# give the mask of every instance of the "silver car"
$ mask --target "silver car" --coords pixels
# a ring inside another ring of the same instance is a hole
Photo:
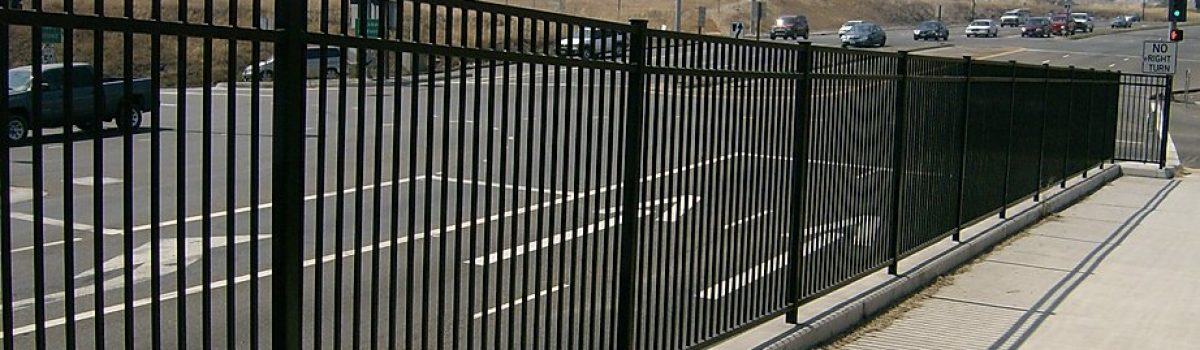
[[[608,56],[623,57],[626,50],[625,35],[618,31],[606,29],[585,27],[570,37],[560,40],[556,49],[558,55],[566,57],[578,57],[586,59],[590,59]]]
[[[988,19],[983,19],[981,20],[976,20],[971,22],[965,30],[965,35],[968,37],[996,37],[999,31],[999,27],[995,21]]]
[[[305,56],[307,64],[306,78],[320,78],[323,71],[326,78],[335,78],[346,72],[341,72],[342,49],[338,47],[328,47],[323,49],[318,46],[311,46],[306,48]],[[257,63],[258,70],[256,78],[253,65],[245,67],[242,73],[242,81],[272,81],[275,75],[274,70],[275,57]],[[352,71],[359,63],[355,49],[351,48],[346,50],[347,54],[345,58],[347,70]],[[326,57],[326,64],[322,68],[321,57]],[[365,63],[370,64],[370,56],[363,58],[369,60]]]

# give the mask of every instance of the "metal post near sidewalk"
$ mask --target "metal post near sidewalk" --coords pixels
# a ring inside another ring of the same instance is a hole
[[[1050,73],[1051,69],[1049,64],[1043,64],[1043,76],[1044,80],[1043,87],[1043,108],[1041,118],[1039,148],[1039,152],[1037,170],[1037,189],[1033,198],[1035,202],[1041,202],[1041,195],[1043,188],[1044,165],[1046,137],[1046,129],[1047,119],[1049,115],[1049,106],[1051,86],[1050,81]]]
[[[999,217],[1002,219],[1007,219],[1007,212],[1009,201],[1012,162],[1013,136],[1013,131],[1015,123],[1016,105],[1017,77],[1017,61],[1010,61],[1011,68],[1010,101],[1010,110],[1006,132],[1006,146],[1005,157],[1006,155],[1003,182],[1004,180]]]
[[[899,235],[901,227],[901,212],[903,189],[903,177],[905,173],[905,136],[906,132],[905,127],[907,116],[907,86],[909,81],[908,68],[908,51],[900,51],[897,65],[898,79],[895,97],[894,126],[893,140],[892,189],[891,224],[889,244],[889,253],[891,262],[888,268],[888,273],[894,275],[898,274],[899,246]]]
[[[962,107],[960,122],[961,131],[959,137],[960,148],[961,152],[960,157],[960,167],[958,177],[958,196],[955,219],[955,230],[952,236],[953,241],[961,243],[962,219],[965,195],[965,185],[966,163],[968,156],[968,149],[967,145],[969,128],[969,122],[971,95],[971,84],[973,65],[973,60],[971,56],[964,56],[965,67],[964,68],[964,81]]]
[[[798,312],[799,302],[801,298],[801,271],[803,240],[803,229],[806,225],[807,202],[805,194],[807,193],[808,155],[811,114],[811,81],[812,48],[811,43],[802,43],[803,51],[798,70],[803,75],[796,90],[795,125],[792,148],[793,155],[792,168],[792,191],[790,200],[791,214],[789,225],[788,250],[787,301],[792,304],[786,315],[786,321],[791,324],[799,324]]]
[[[1093,116],[1095,115],[1093,97],[1095,94],[1093,90],[1094,86],[1091,81],[1096,79],[1096,72],[1094,68],[1089,69],[1088,83],[1084,85],[1087,86],[1089,90],[1087,97],[1088,99],[1086,104],[1087,112],[1085,115],[1087,119],[1087,123],[1085,137],[1085,150],[1083,158],[1086,165],[1082,174],[1083,179],[1088,178],[1088,170],[1090,170],[1092,165],[1091,158],[1093,156],[1092,145],[1092,125]]]
[[[1068,105],[1065,123],[1067,127],[1064,150],[1062,173],[1060,180],[1060,188],[1065,189],[1067,186],[1067,182],[1069,174],[1069,170],[1071,150],[1070,144],[1071,140],[1071,126],[1069,122],[1072,116],[1074,103],[1074,82],[1076,69],[1073,65],[1069,67],[1069,73],[1067,82],[1068,98]]]
[[[1169,132],[1173,89],[1174,75],[1168,75],[1162,96],[1162,107],[1160,144],[1159,151],[1159,169],[1166,169],[1168,158],[1169,136]]]
[[[305,115],[306,93],[304,75],[279,74],[273,87],[275,97],[273,105],[272,174],[272,218],[271,261],[273,272],[271,280],[271,309],[272,347],[279,349],[301,349],[304,336],[302,308],[294,306],[306,303],[303,297],[304,283],[304,207],[305,177],[296,175],[305,173],[305,151],[296,152],[305,148],[305,123],[302,117],[298,122],[295,117]],[[302,72],[306,70],[305,53],[308,9],[304,6],[277,6],[276,22],[282,33],[276,44],[276,70],[282,72]],[[292,5],[279,0],[275,0],[280,5]]]
[[[643,98],[645,90],[646,32],[648,20],[631,20],[629,55],[630,70],[626,92],[626,125],[623,161],[624,169],[621,193],[622,205],[618,252],[618,291],[616,307],[616,349],[633,349],[635,340],[637,305],[636,301],[637,285],[637,257],[639,253],[639,215],[641,199],[640,187],[641,177],[644,115]]]

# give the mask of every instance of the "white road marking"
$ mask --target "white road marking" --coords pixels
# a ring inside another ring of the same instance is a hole
[[[55,240],[57,241],[48,242],[43,244],[43,248],[47,248],[62,245],[66,242],[61,240]],[[32,251],[35,246],[25,246],[27,247],[16,248],[11,250],[11,253],[19,253],[27,251]],[[73,241],[76,242],[82,241],[82,238],[74,238]]]
[[[1063,55],[1062,58],[1068,58],[1072,55],[1069,54],[1065,54],[1067,55]]]
[[[1108,68],[1112,68],[1116,66],[1116,64],[1112,64],[1108,65]]]
[[[460,183],[473,186],[485,186],[495,188],[500,188],[510,190],[526,192],[543,193],[564,196],[577,196],[578,193],[562,190],[558,190],[534,188],[525,186],[493,183],[487,183],[469,180],[439,176],[441,173],[437,173],[429,178],[439,181],[444,181],[452,183]]]
[[[13,211],[11,214],[12,219],[35,223],[35,217],[31,214]],[[46,225],[65,228],[66,223],[62,220],[49,217],[43,216],[42,221]],[[91,232],[95,231],[94,226],[77,222],[73,225],[75,230]],[[102,233],[106,235],[119,235],[124,234],[122,230],[117,229],[103,228]]]
[[[14,337],[35,332],[37,324],[30,324],[25,326],[15,328],[13,332]],[[74,314],[73,319],[77,322],[92,319],[96,317],[96,310],[92,310]],[[125,311],[125,305],[122,303],[106,306],[101,311],[106,315]],[[50,329],[64,325],[67,322],[65,316],[60,318],[50,319],[45,322],[45,328]],[[149,305],[154,301],[154,298],[142,298],[134,301],[133,306],[135,309]],[[211,291],[212,290],[223,288],[229,285],[228,280],[218,280],[208,284]],[[161,294],[158,299],[160,301],[168,301],[178,298],[179,293],[176,291]],[[184,290],[185,295],[191,295],[201,293],[204,287],[199,285],[188,288]],[[251,277],[248,273],[235,278],[233,284],[240,284],[250,281]],[[266,269],[258,274],[259,278],[263,278],[268,277],[272,274],[270,269]],[[7,335],[0,331],[0,340]]]
[[[868,171],[884,169],[883,168],[871,166],[849,163],[831,161],[821,160],[810,160],[809,163],[812,164],[835,166],[859,169]],[[741,153],[738,155],[754,158],[781,161],[792,161],[793,157],[787,157],[745,153]]]
[[[814,227],[818,235],[809,238],[804,247],[804,255],[811,254],[844,237],[854,240],[855,245],[865,245],[865,236],[878,227],[881,222],[880,218],[873,216],[863,216]],[[703,299],[718,300],[729,294],[741,289],[770,274],[786,266],[788,255],[786,252],[759,264],[746,271],[701,291],[699,297]],[[838,229],[847,228],[857,226],[854,231],[838,231]]]
[[[866,172],[855,177],[855,179],[860,179],[873,175],[882,171],[882,169],[875,169]]]
[[[563,285],[559,286],[556,286],[549,289],[525,297],[512,302],[503,304],[498,307],[488,309],[487,311],[474,314],[473,319],[477,320],[496,313],[522,304],[526,302],[530,302],[556,292],[562,289],[569,288],[569,285]]]
[[[431,231],[431,234],[419,234],[408,237],[401,237],[394,241],[384,241],[379,243],[379,249],[385,249],[429,236],[437,237],[439,233],[447,233],[499,219],[547,208],[572,201],[619,189],[622,185],[616,184],[587,192],[581,195],[558,199],[528,207],[512,210],[449,227]],[[739,156],[735,154],[709,160],[648,176],[642,179],[643,183],[707,166]],[[348,249],[340,253],[327,254],[318,258],[306,259],[303,264],[304,269],[320,263],[325,264],[334,261],[339,255],[343,258],[353,257],[359,253],[353,249]],[[225,280],[216,280],[207,284],[211,290],[227,287],[231,283],[235,285],[251,281],[251,274],[247,273],[234,278],[232,282]],[[102,311],[105,315],[125,311],[124,303],[103,307]],[[76,322],[95,318],[96,310],[77,313],[73,316]],[[49,329],[66,324],[66,317],[46,320],[45,328]],[[13,335],[22,335],[34,332],[36,326],[31,324],[14,329]],[[166,301],[176,299],[180,294],[176,291],[159,294],[158,301]],[[154,298],[144,298],[133,301],[134,309],[150,305]],[[184,290],[185,295],[199,294],[203,289],[203,285],[195,285]],[[363,254],[375,251],[374,243],[358,248]],[[272,269],[268,268],[256,273],[259,278],[272,276]],[[403,179],[400,183],[423,180],[425,176],[418,176],[413,178]],[[178,219],[159,224],[164,226],[179,225]],[[228,216],[228,211],[209,214],[213,217]],[[150,226],[135,227],[134,232],[148,230]],[[247,212],[250,208],[238,208],[234,213]],[[200,220],[201,216],[185,219],[184,222]],[[317,199],[317,195],[306,196],[306,201]],[[326,197],[336,195],[337,191],[322,194]],[[341,191],[347,193],[355,193],[354,188]],[[271,204],[261,204],[259,208],[269,208]],[[32,219],[31,215],[23,214],[22,218]],[[0,332],[0,339],[7,335]],[[90,225],[81,225],[89,230]],[[13,213],[15,218],[20,213]],[[364,190],[372,187],[367,185]],[[82,291],[83,287],[76,290]]]
[[[327,198],[335,196],[340,192],[344,194],[352,194],[357,192],[357,188],[349,188],[344,190],[327,192],[321,195],[309,195],[304,198],[305,202],[315,200],[319,197]],[[228,209],[224,211],[212,212],[207,215],[208,218],[218,218],[227,216],[231,213]],[[190,223],[203,220],[206,215],[194,215],[183,219],[183,223]],[[178,219],[174,219],[161,222],[157,225],[160,227],[168,227],[181,224]],[[232,214],[240,214],[249,212],[253,209],[252,205],[233,209]],[[403,184],[412,181],[421,181],[426,177],[422,175],[414,177],[398,180],[398,184]],[[148,224],[134,227],[133,232],[139,232],[151,229],[153,225]],[[263,203],[258,206],[258,209],[268,209],[272,207],[274,203]],[[380,184],[380,188],[384,188],[393,186],[392,181],[385,181]],[[363,191],[373,190],[376,187],[372,184],[367,184],[362,187]]]
[[[500,262],[525,255],[540,250],[549,248],[588,235],[606,230],[620,224],[620,217],[613,217],[590,225],[563,233],[556,234],[550,237],[544,238],[533,243],[520,245],[514,248],[510,248],[473,259],[463,263],[472,263],[478,266],[483,266]]]
[[[980,60],[986,60],[995,58],[1014,54],[1022,52],[1027,50],[1024,48],[1019,48],[999,53],[991,55],[984,56],[977,58]]]
[[[16,203],[20,203],[32,200],[34,197],[32,188],[25,187],[11,186],[9,190],[10,194],[10,202],[14,204]]]
[[[94,176],[84,176],[82,177],[78,177],[72,180],[73,184],[81,186],[86,186],[90,187],[95,186],[95,180],[96,180]],[[121,179],[109,177],[100,177],[100,186],[106,186],[115,184],[119,184],[123,182]]]
[[[1048,60],[1045,60],[1040,63],[1044,64],[1048,64],[1052,61]]]
[[[730,224],[724,226],[724,230],[728,230],[735,227],[745,224],[766,216],[772,213],[774,211],[768,210],[734,222]]]
[[[134,283],[141,283],[148,280],[152,277],[151,254],[152,242],[146,242],[134,249],[132,253],[134,270],[132,272]],[[157,253],[162,263],[160,267],[160,277],[173,273],[176,269],[177,255],[177,238],[165,238],[160,240],[159,252]],[[203,237],[186,237],[185,258],[185,267],[193,264],[201,259],[203,255]],[[101,268],[104,273],[124,270],[124,255],[119,255],[106,261]],[[123,276],[116,276],[105,281],[104,286],[106,291],[122,288]],[[227,237],[223,235],[213,235],[211,239],[210,248],[221,248],[227,246]],[[233,245],[249,242],[252,238],[248,235],[237,235]],[[85,278],[91,276],[95,273],[94,269],[88,269],[75,276],[76,279]],[[76,295],[89,295],[94,293],[89,286],[85,286]],[[268,234],[258,236],[260,240],[270,238]]]

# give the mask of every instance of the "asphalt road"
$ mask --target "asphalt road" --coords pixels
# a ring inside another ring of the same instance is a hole
[[[306,343],[319,333],[323,344],[387,341],[388,329],[396,329],[397,341],[414,348],[422,341],[471,341],[488,348],[522,347],[528,342],[554,342],[557,348],[604,344],[612,323],[621,169],[621,110],[620,76],[515,64],[421,86],[326,90],[308,89],[307,144],[306,178],[306,291],[305,316],[317,311],[323,332],[307,332]],[[110,347],[125,346],[126,283],[132,283],[132,340],[141,348],[150,343],[152,299],[161,298],[164,347],[182,347],[174,330],[187,329],[187,348],[247,347],[255,334],[269,335],[269,289],[271,91],[254,98],[248,89],[227,90],[213,89],[209,110],[203,89],[164,90],[158,130],[148,126],[127,139],[116,133],[70,141],[57,130],[47,130],[46,143],[11,149],[15,203],[12,242],[17,346],[33,348],[38,318],[46,320],[48,348],[63,348],[71,318],[80,344],[102,341]],[[788,86],[727,81],[700,83],[652,80],[647,102],[656,113],[648,119],[643,184],[643,294],[650,301],[641,315],[651,330],[642,336],[672,345],[729,327],[740,319],[725,310],[769,310],[774,306],[751,296],[781,292],[791,159]],[[829,260],[880,237],[887,213],[890,152],[880,145],[890,138],[890,123],[870,116],[891,106],[877,97],[877,82],[820,85],[813,98],[833,111],[816,118],[811,203],[818,208],[808,220],[806,258]],[[922,53],[952,56],[990,51],[980,58],[1132,70],[1143,40],[1154,34],[1134,32],[1081,40],[1013,38],[1009,31],[997,39],[952,38],[950,46]],[[842,261],[848,270],[810,277],[814,285],[829,284],[877,261]],[[667,322],[681,317],[710,320],[687,335]],[[903,36],[884,50],[935,47]],[[150,270],[154,238],[162,245],[160,272]],[[63,240],[67,218],[74,222],[74,238]],[[212,344],[203,344],[205,323],[211,323]],[[103,290],[104,312],[96,312],[96,294]],[[103,314],[104,340],[93,332]],[[159,144],[158,168],[149,150]],[[99,261],[106,273],[96,276],[93,261]],[[132,273],[126,273],[125,256],[132,257]],[[514,329],[538,330],[510,337]]]

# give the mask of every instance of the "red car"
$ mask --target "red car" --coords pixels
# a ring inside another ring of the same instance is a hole
[[[1055,15],[1051,20],[1050,30],[1053,35],[1064,36],[1076,34],[1076,24],[1071,17],[1064,15]]]

